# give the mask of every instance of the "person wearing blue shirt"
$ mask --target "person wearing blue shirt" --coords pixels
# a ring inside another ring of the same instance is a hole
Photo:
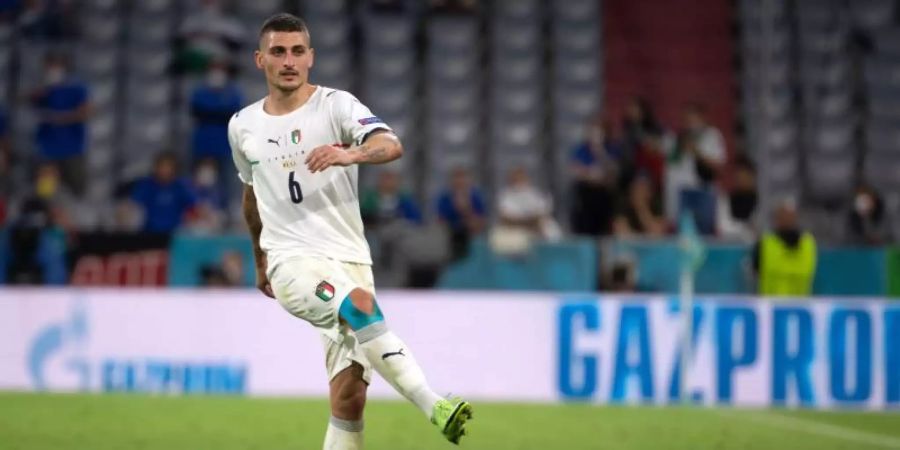
[[[31,93],[32,104],[38,109],[39,121],[35,137],[39,154],[42,159],[56,162],[60,167],[64,181],[76,194],[81,195],[85,187],[85,169],[84,154],[87,142],[87,129],[86,122],[92,110],[89,98],[89,90],[86,84],[70,74],[68,60],[59,54],[49,54],[45,60],[44,85]]]
[[[12,186],[11,181],[10,170],[12,166],[12,147],[7,118],[4,109],[0,106],[0,224],[4,223],[5,213],[5,200],[7,195],[11,194]]]
[[[450,179],[450,186],[438,196],[437,209],[440,220],[447,225],[451,238],[451,250],[455,260],[467,254],[469,242],[472,236],[481,233],[485,227],[486,209],[484,198],[480,190],[472,185],[468,171],[463,168],[457,168],[452,171]]]
[[[227,136],[228,123],[232,115],[241,109],[243,102],[243,96],[238,86],[229,80],[227,65],[222,62],[214,62],[208,70],[206,80],[195,88],[191,97],[191,111],[194,121],[194,127],[192,139],[192,148],[194,163],[206,158],[216,159],[220,173],[232,167],[231,150]],[[227,190],[230,179],[236,177],[221,177],[220,183],[226,183],[221,186]]]
[[[572,231],[577,234],[593,236],[605,235],[611,232],[612,223],[617,194],[622,190],[621,183],[629,178],[628,173],[631,169],[631,164],[622,145],[611,136],[612,126],[599,116],[590,121],[586,129],[586,139],[576,147],[571,156],[572,198],[570,221]]]
[[[7,150],[6,146],[8,146],[8,120],[4,108],[0,105],[0,151],[4,151]]]
[[[173,153],[162,153],[155,161],[153,174],[137,181],[131,190],[131,199],[144,211],[144,220],[143,231],[155,233],[170,233],[176,230],[183,222],[186,216],[196,204],[195,196],[188,182],[177,176],[177,161]]]
[[[361,198],[361,214],[364,221],[367,225],[375,226],[388,223],[394,220],[403,220],[412,224],[422,225],[422,213],[412,196],[407,192],[401,190],[400,175],[396,171],[386,170],[380,173],[376,189],[366,191]]]

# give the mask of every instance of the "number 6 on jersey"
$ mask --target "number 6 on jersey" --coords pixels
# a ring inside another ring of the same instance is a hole
[[[294,176],[295,172],[291,171],[289,174],[288,186],[292,202],[299,205],[303,200],[303,196],[301,186],[299,182],[294,180]]]

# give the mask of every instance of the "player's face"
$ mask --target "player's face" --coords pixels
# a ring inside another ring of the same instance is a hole
[[[268,84],[282,91],[294,91],[308,82],[309,69],[313,66],[314,53],[309,41],[309,34],[302,32],[281,32],[271,31],[262,36],[260,43],[260,48],[256,53],[256,59],[257,67],[263,70]]]

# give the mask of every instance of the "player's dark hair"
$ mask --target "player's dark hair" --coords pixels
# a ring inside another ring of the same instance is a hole
[[[271,31],[280,32],[309,32],[305,22],[300,17],[287,13],[278,13],[266,19],[261,28],[259,34],[260,38],[267,33]]]

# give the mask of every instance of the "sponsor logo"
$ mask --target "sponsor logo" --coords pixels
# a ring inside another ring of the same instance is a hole
[[[406,356],[403,352],[403,351],[402,347],[399,351],[395,352],[391,352],[385,353],[382,355],[382,359],[385,360],[390,357],[393,356]]]
[[[35,390],[79,390],[83,391],[206,394],[240,394],[245,392],[249,368],[244,362],[233,363],[187,360],[183,358],[176,359],[157,355],[141,355],[115,356],[95,355],[91,352],[89,312],[81,302],[76,302],[67,317],[49,324],[37,332],[30,344],[28,355],[28,372]]]
[[[374,116],[357,120],[362,125],[368,125],[373,124],[384,123],[384,121],[378,117]]]
[[[277,137],[279,138],[273,139],[271,138],[267,139],[267,143],[274,144],[280,147],[280,143],[281,137]]]

